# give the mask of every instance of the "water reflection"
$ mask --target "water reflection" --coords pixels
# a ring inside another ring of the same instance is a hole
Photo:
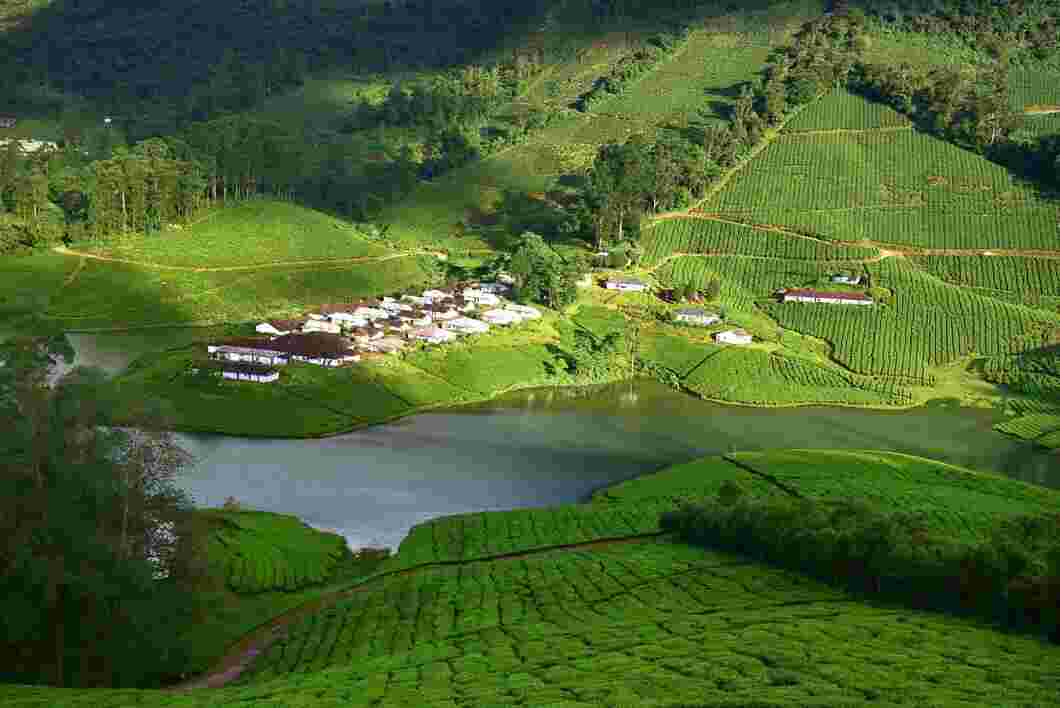
[[[187,487],[202,505],[220,505],[229,494],[253,507],[296,514],[316,526],[340,530],[353,545],[397,545],[414,524],[444,514],[568,503],[585,500],[599,488],[696,457],[738,450],[821,447],[891,449],[998,472],[1046,486],[1060,486],[1060,458],[990,431],[999,416],[993,411],[935,407],[897,413],[826,408],[762,409],[722,406],[692,399],[651,381],[583,389],[538,390],[511,394],[493,402],[422,415],[348,435],[311,441],[251,440],[213,436],[185,436],[186,443],[200,459],[186,477]]]

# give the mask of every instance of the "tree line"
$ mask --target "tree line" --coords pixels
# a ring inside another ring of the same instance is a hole
[[[959,542],[934,528],[931,514],[888,511],[862,502],[819,500],[781,496],[753,498],[737,483],[726,481],[716,498],[663,514],[660,525],[690,543],[739,553],[874,597],[902,602],[912,607],[987,618],[1009,628],[1046,635],[1055,643],[1060,643],[1060,514],[1025,515],[1001,520],[978,542]]]
[[[196,617],[195,594],[186,590],[203,573],[195,535],[190,532],[191,500],[175,483],[176,474],[189,459],[168,434],[125,432],[104,427],[106,403],[95,394],[101,379],[89,372],[75,371],[50,386],[50,372],[59,359],[73,357],[66,343],[13,339],[2,344],[0,374],[0,498],[0,588],[6,604],[0,618],[0,681],[63,686],[156,686],[178,675],[188,658],[178,629]]]
[[[791,113],[834,87],[844,87],[875,101],[885,102],[911,118],[918,127],[987,157],[1041,183],[1060,187],[1060,135],[1032,136],[1022,130],[1023,115],[1009,107],[1010,54],[1003,43],[993,42],[994,64],[974,72],[952,67],[924,68],[905,63],[889,65],[867,63],[863,56],[870,43],[866,13],[858,8],[848,8],[842,13],[828,14],[802,25],[789,44],[772,53],[758,81],[743,85],[725,124],[696,125],[682,133],[664,132],[652,142],[636,135],[622,144],[612,143],[600,147],[561,231],[594,242],[596,246],[637,241],[641,217],[670,209],[683,208],[701,196],[712,181],[763,139],[766,130],[781,123]]]

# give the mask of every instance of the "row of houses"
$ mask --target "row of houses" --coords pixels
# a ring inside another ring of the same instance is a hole
[[[456,286],[453,290],[428,289],[419,295],[397,295],[355,302],[321,305],[302,320],[272,320],[258,324],[255,329],[258,334],[268,335],[268,339],[232,340],[207,346],[210,357],[219,363],[223,378],[262,382],[276,381],[279,375],[273,367],[282,366],[292,360],[333,367],[359,361],[366,356],[376,356],[400,351],[410,341],[440,344],[452,341],[459,336],[486,332],[493,326],[508,326],[542,316],[536,308],[503,301],[501,295],[511,292],[511,282],[471,283]]]

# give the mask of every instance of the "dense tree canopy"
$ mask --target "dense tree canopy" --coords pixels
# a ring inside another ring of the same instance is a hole
[[[5,599],[5,611],[0,617],[0,678],[10,682],[67,685],[151,685],[179,671],[185,656],[173,625],[187,620],[195,599],[176,584],[190,573],[186,551],[192,540],[176,533],[186,518],[191,502],[174,484],[174,475],[187,459],[167,434],[130,434],[102,428],[103,406],[95,394],[97,380],[91,372],[76,371],[49,387],[48,369],[57,359],[57,349],[34,341],[10,340],[0,355],[0,487],[0,591]]]

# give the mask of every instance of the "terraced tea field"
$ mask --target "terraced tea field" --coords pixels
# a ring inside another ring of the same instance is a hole
[[[655,264],[675,254],[742,255],[794,260],[847,261],[873,258],[879,254],[876,249],[837,243],[830,243],[767,229],[709,218],[689,218],[659,220],[642,236],[646,263]]]
[[[785,126],[786,130],[795,133],[800,132],[859,131],[885,129],[913,128],[910,120],[886,104],[872,102],[838,87],[808,106],[799,113]]]
[[[938,278],[952,284],[988,290],[1046,295],[1060,295],[1060,259],[1046,258],[1031,258],[1007,256],[914,256],[911,260],[921,268]]]
[[[1031,110],[1045,108],[1055,108],[1060,109],[1060,74],[1045,70],[1027,69],[1013,71],[1009,79],[1010,97],[1011,106],[1019,110]]]
[[[296,517],[247,511],[243,512],[203,512],[216,521],[217,527],[209,537],[208,555],[211,561],[221,566],[228,586],[236,592],[260,592],[277,589],[291,591],[322,582],[330,576],[336,565],[348,551],[345,539],[337,535],[320,532],[308,527]]]
[[[907,262],[888,259],[868,266],[873,284],[887,289],[894,294],[887,302],[869,307],[852,307],[823,304],[788,303],[767,304],[764,309],[783,327],[824,339],[833,344],[833,358],[854,371],[931,382],[930,369],[972,353],[983,355],[1005,354],[1043,343],[1060,323],[1057,317],[1047,312],[1005,302],[933,278]]]
[[[727,454],[726,458],[770,480],[800,496],[826,499],[840,496],[867,501],[889,509],[928,514],[934,528],[967,540],[979,539],[996,519],[1009,515],[1060,510],[1060,496],[1054,491],[992,475],[985,475],[957,466],[893,452],[830,450],[784,450],[759,453],[745,452]]]
[[[300,690],[317,690],[321,699],[340,691],[352,705],[594,705],[710,704],[773,701],[789,705],[825,705],[888,696],[890,703],[911,705],[938,700],[1005,703],[1005,691],[1019,690],[1022,701],[1044,700],[1059,684],[1050,670],[1060,659],[1041,642],[999,634],[971,623],[860,604],[838,592],[784,572],[750,564],[738,558],[665,543],[646,543],[425,571],[411,577],[388,579],[380,589],[359,594],[291,629],[285,637],[260,657],[244,688],[223,691],[234,696],[283,695],[283,681],[297,675]],[[1019,656],[1018,666],[1004,657]]]
[[[809,134],[792,133],[777,139],[700,208],[741,221],[775,225],[833,240],[848,241],[870,240],[879,243],[929,248],[988,248],[1057,249],[1060,207],[1018,182],[1007,170],[978,156],[933,137],[913,131],[870,131],[857,133]]]

